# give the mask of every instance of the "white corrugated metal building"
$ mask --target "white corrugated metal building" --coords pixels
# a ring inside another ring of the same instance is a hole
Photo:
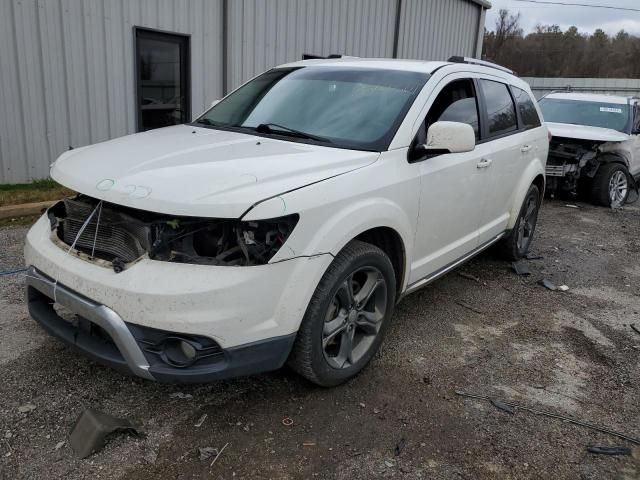
[[[71,146],[76,147],[159,126],[189,121],[212,102],[248,79],[277,64],[300,59],[303,53],[442,60],[452,55],[480,56],[486,10],[491,5],[485,0],[0,0],[0,183],[22,182],[47,176],[50,162]]]

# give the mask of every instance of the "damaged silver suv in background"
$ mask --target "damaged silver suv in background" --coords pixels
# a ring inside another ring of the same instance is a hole
[[[560,192],[581,193],[596,204],[617,208],[623,206],[629,197],[630,191],[637,188],[640,177],[640,98],[634,97],[630,98],[606,95],[575,93],[553,93],[540,100],[539,104],[551,135],[549,156],[546,168],[548,193]]]

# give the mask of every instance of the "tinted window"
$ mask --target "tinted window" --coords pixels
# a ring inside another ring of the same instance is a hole
[[[640,103],[636,104],[634,109],[635,113],[635,119],[633,131],[634,134],[639,134],[640,132]]]
[[[476,135],[476,140],[480,137],[479,132],[478,109],[472,80],[459,80],[453,82],[445,87],[438,95],[427,115],[425,133],[432,124],[438,121],[446,121],[466,123],[472,126]]]
[[[489,124],[488,125],[488,132],[489,136],[496,136],[517,130],[517,124],[515,108],[510,94],[506,85],[498,82],[486,80],[481,80],[480,83],[485,99]]]
[[[386,150],[398,127],[429,77],[427,73],[366,68],[311,66],[310,67],[274,69],[251,81],[222,100],[195,122],[209,127],[266,134],[309,143],[319,143],[349,148],[380,151]],[[271,126],[269,130],[265,130],[264,126]]]
[[[516,87],[512,87],[512,91],[514,95],[523,126],[525,129],[538,128],[541,124],[536,108],[529,94],[525,91]]]

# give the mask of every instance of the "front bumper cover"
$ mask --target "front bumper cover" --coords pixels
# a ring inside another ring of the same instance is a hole
[[[69,289],[99,305],[104,305],[117,313],[124,322],[158,330],[205,337],[214,340],[225,350],[291,334],[297,331],[312,294],[333,257],[327,254],[310,257],[299,257],[284,261],[257,266],[237,267],[195,265],[156,261],[144,257],[122,272],[118,273],[61,247],[53,241],[49,221],[44,215],[29,231],[25,244],[25,262]]]
[[[27,275],[27,299],[30,314],[47,332],[102,364],[147,379],[170,383],[199,383],[279,369],[286,361],[295,339],[295,333],[220,350],[220,354],[204,363],[197,362],[187,368],[176,368],[161,362],[155,355],[144,348],[150,335],[156,338],[164,334],[173,336],[180,335],[175,332],[161,331],[127,323],[113,310],[90,299],[55,281],[31,266]],[[82,320],[98,327],[101,335],[94,335],[91,328],[83,328],[81,323],[71,322],[60,316],[54,307],[56,303],[74,313]]]

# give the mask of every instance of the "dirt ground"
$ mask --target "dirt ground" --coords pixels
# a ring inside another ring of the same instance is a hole
[[[531,276],[517,277],[508,265],[489,252],[401,302],[380,353],[358,378],[334,390],[314,387],[287,369],[269,374],[200,386],[167,386],[127,377],[95,364],[45,335],[28,317],[23,298],[23,278],[17,275],[0,277],[0,478],[109,478],[126,479],[205,478],[366,479],[375,478],[440,479],[525,478],[591,479],[640,479],[640,456],[606,456],[587,453],[586,446],[634,446],[623,440],[561,421],[517,410],[514,415],[495,408],[490,402],[459,397],[456,390],[499,398],[542,409],[640,437],[640,336],[629,325],[640,325],[640,202],[619,212],[580,203],[576,210],[559,201],[546,201],[532,251],[544,258],[528,261]],[[65,441],[75,419],[87,407],[143,421],[146,437],[121,436],[114,437],[101,452],[78,461]],[[25,227],[0,228],[0,271],[20,266]],[[543,278],[571,287],[568,292],[549,291],[536,283]],[[201,459],[200,447],[224,448],[220,456]],[[36,407],[27,413],[19,409],[29,404]]]

